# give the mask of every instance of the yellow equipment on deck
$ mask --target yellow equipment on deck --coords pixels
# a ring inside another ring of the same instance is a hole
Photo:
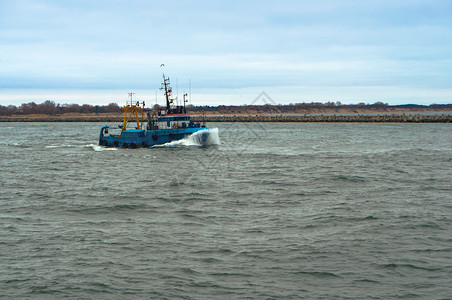
[[[122,107],[122,110],[124,110],[124,118],[123,122],[122,131],[125,131],[126,129],[127,124],[132,116],[135,115],[137,125],[136,129],[142,129],[142,124],[145,104],[143,100],[142,105],[142,107],[140,107],[140,102],[138,101],[133,102],[132,98],[134,94],[135,93],[129,93],[130,101],[127,101],[125,106]],[[141,120],[140,120],[138,116],[138,111],[141,110]]]

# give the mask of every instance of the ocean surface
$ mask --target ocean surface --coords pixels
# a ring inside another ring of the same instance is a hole
[[[256,123],[225,123],[207,124],[213,129],[211,146],[200,146],[192,139],[150,149],[115,149],[96,146],[101,123],[0,123],[0,297],[7,299],[19,298],[60,299],[279,299],[452,299],[452,124]]]

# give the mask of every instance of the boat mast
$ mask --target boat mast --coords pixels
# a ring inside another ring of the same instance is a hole
[[[164,89],[165,91],[166,103],[167,111],[171,110],[170,109],[170,97],[172,90],[170,86],[169,87],[170,82],[169,77],[167,78],[166,79],[164,74],[163,73],[163,78],[164,80],[162,84],[164,86],[160,89]]]

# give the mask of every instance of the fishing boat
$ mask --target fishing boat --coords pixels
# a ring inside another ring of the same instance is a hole
[[[153,110],[145,108],[145,102],[135,101],[133,99],[134,93],[129,93],[129,99],[123,107],[124,113],[123,124],[116,127],[104,126],[100,129],[99,140],[99,145],[109,147],[132,148],[147,148],[176,141],[195,134],[199,145],[207,144],[210,133],[204,122],[195,122],[191,120],[190,116],[187,112],[185,104],[188,100],[186,98],[188,94],[183,94],[183,105],[175,105],[175,99],[172,99],[172,89],[170,86],[170,79],[163,74],[163,80],[161,90],[164,90],[166,101],[166,107]],[[143,124],[145,112],[148,120]],[[135,122],[130,122],[134,116]]]

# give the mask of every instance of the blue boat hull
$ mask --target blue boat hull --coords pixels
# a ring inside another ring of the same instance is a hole
[[[108,147],[133,148],[147,148],[179,140],[199,131],[206,131],[199,135],[199,142],[202,144],[206,143],[209,135],[208,128],[204,127],[168,129],[148,130],[144,130],[134,129],[122,131],[120,135],[107,135],[106,131],[109,127],[107,126],[103,126],[100,132],[99,139],[99,144]]]

